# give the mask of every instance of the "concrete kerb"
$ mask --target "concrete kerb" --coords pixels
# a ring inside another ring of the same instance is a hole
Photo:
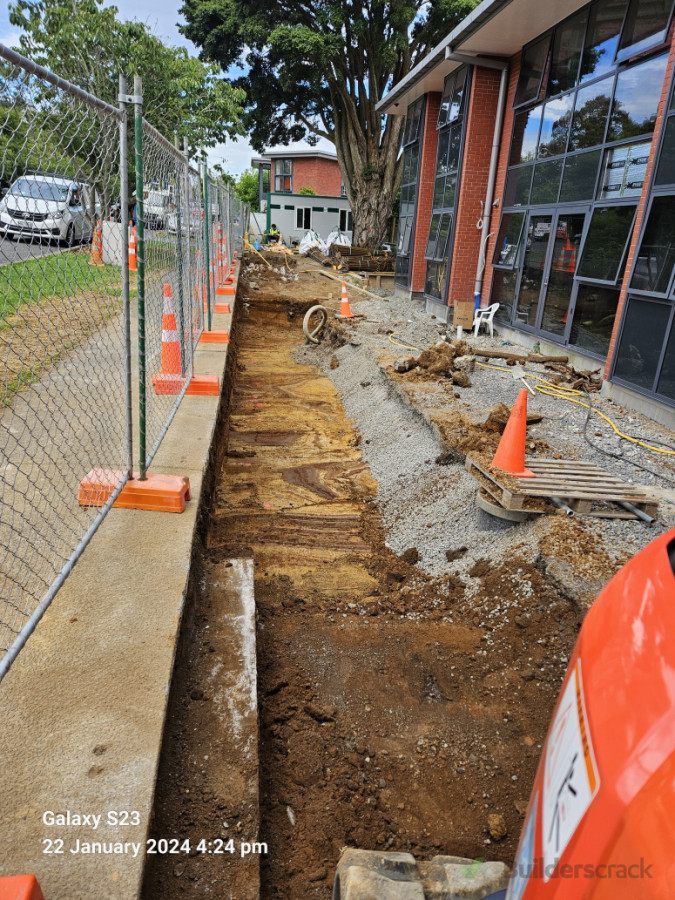
[[[87,900],[94,893],[115,900],[128,900],[140,894],[159,757],[178,638],[191,594],[191,563],[196,548],[201,500],[210,496],[217,427],[229,398],[232,345],[199,346],[195,352],[195,372],[221,376],[221,397],[185,397],[149,471],[190,476],[192,498],[183,514],[112,509],[0,688],[3,727],[0,731],[0,846],[0,876],[35,873],[47,899]],[[233,315],[217,317],[213,327],[229,328]],[[236,293],[231,306],[236,315]]]

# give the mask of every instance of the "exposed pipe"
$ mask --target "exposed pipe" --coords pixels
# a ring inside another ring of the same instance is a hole
[[[485,269],[485,256],[489,237],[497,169],[507,93],[509,63],[493,57],[477,56],[476,57],[453,53],[448,46],[444,58],[483,67],[500,69],[501,74],[497,108],[484,210],[482,217],[481,238],[474,290],[474,301],[479,305]]]
[[[655,519],[629,502],[627,501],[617,501],[620,506],[632,513],[638,518],[647,524],[652,525]]]

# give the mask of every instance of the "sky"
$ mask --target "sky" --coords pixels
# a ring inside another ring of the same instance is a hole
[[[178,24],[184,21],[178,12],[183,0],[122,0],[118,0],[114,4],[119,10],[118,17],[123,20],[132,20],[137,19],[145,23],[150,30],[170,46],[185,46],[191,55],[198,56],[198,48],[179,33]],[[226,171],[236,176],[249,167],[251,158],[257,155],[247,140],[242,138],[217,146],[207,151],[210,165],[221,164]],[[0,42],[10,47],[18,44],[19,32],[10,25],[7,4],[0,1]],[[334,152],[333,144],[321,138],[316,148]],[[288,145],[294,149],[308,149],[308,145],[303,143]]]

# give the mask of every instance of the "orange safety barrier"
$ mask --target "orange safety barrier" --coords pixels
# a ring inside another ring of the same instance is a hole
[[[114,508],[120,508],[183,513],[190,498],[189,477],[159,474],[147,474],[146,480],[140,481],[140,474],[135,472],[133,478],[128,481],[113,504]],[[120,470],[93,469],[81,481],[78,496],[79,505],[101,507],[108,501],[117,485],[125,474]]]
[[[44,896],[36,877],[33,875],[20,875],[16,876],[0,877],[0,900],[44,900]]]
[[[525,453],[527,418],[527,390],[523,389],[519,393],[518,397],[510,416],[491,464],[493,468],[498,469],[508,474],[521,477],[535,477],[533,472],[525,468]]]
[[[199,339],[199,343],[212,343],[229,344],[229,335],[228,331],[215,329],[210,331],[203,331]]]

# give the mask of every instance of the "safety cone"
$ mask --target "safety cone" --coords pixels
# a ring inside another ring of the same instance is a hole
[[[179,338],[177,331],[176,321],[172,303],[170,284],[164,284],[164,292],[162,326],[161,372],[151,379],[157,394],[175,394],[179,393],[184,382],[181,372],[181,358]]]
[[[343,280],[342,284],[341,297],[341,316],[345,318],[352,318],[355,316],[351,311],[347,294],[346,284]]]
[[[137,271],[137,246],[136,229],[131,220],[129,226],[128,266],[130,271]]]
[[[524,477],[535,477],[534,473],[525,468],[525,453],[527,414],[527,390],[523,389],[519,393],[517,400],[512,411],[492,462],[491,466],[513,476]]]
[[[98,220],[93,236],[92,241],[89,264],[93,266],[102,266],[104,265],[102,257],[102,237],[100,220]]]
[[[44,900],[44,896],[36,877],[33,875],[22,875],[18,876],[10,876],[0,877],[0,900]]]

